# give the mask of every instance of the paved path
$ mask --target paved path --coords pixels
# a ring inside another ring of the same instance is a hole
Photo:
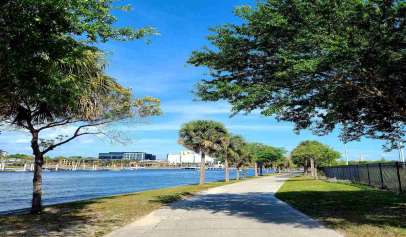
[[[335,231],[325,228],[321,224],[298,211],[278,199],[273,195],[288,177],[284,176],[270,176],[262,178],[255,179],[211,189],[189,199],[177,202],[167,207],[162,208],[135,222],[109,234],[108,237],[305,237],[337,237],[341,236]]]

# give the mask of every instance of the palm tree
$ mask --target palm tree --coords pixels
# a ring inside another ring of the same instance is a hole
[[[182,125],[179,134],[179,143],[185,147],[192,150],[197,153],[201,153],[200,174],[200,184],[205,184],[205,155],[213,155],[219,152],[222,148],[224,140],[228,133],[226,129],[223,124],[215,121],[205,120],[195,120]]]
[[[225,182],[229,182],[229,171],[230,165],[235,165],[237,164],[244,145],[245,143],[242,137],[241,136],[228,134],[227,135],[223,137],[221,144],[221,148],[215,155],[224,165],[224,178]]]
[[[237,179],[239,179],[239,169],[244,163],[245,165],[245,158],[246,153],[244,148],[246,143],[242,137],[237,135],[235,135],[230,137],[230,143],[228,151],[228,159],[231,159],[232,163],[236,166],[237,170]],[[228,167],[227,168],[227,178],[228,176]],[[228,166],[228,162],[227,161],[227,166]]]
[[[223,161],[224,165],[224,178],[225,182],[229,182],[229,160],[231,155],[232,157],[233,153],[233,152],[231,144],[232,140],[231,142],[232,137],[228,134],[227,135],[223,137],[221,144],[221,149],[216,153],[216,157],[221,159]]]

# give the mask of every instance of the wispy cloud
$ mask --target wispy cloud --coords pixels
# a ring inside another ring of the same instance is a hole
[[[30,142],[30,138],[29,137],[25,137],[23,138],[18,138],[12,141],[13,143],[22,144],[26,144]]]
[[[249,125],[234,124],[227,127],[232,130],[243,131],[279,131],[292,130],[293,128],[293,126],[283,125],[274,125],[268,124],[270,125],[265,124],[261,125]]]
[[[141,132],[148,131],[175,131],[180,129],[183,123],[188,121],[173,121],[169,123],[162,122],[156,123],[143,124],[139,124],[130,126],[123,126],[115,127],[119,130],[132,131],[143,131]],[[250,125],[234,123],[235,124],[226,124],[227,128],[233,131],[291,131],[294,127],[287,125],[262,124],[259,125],[257,124]]]
[[[177,141],[173,139],[162,139],[156,138],[158,139],[152,138],[148,138],[144,139],[134,139],[134,144],[137,145],[155,145],[153,146],[160,145],[171,145],[175,143],[175,145]]]
[[[4,133],[0,135],[0,144],[4,145],[15,144],[27,144],[31,141],[28,133],[18,132],[13,131],[15,132],[2,132]]]
[[[173,101],[162,104],[162,109],[164,113],[186,114],[190,115],[191,114],[198,116],[209,115],[226,114],[230,114],[231,108],[227,103],[211,103],[207,102],[189,101]]]

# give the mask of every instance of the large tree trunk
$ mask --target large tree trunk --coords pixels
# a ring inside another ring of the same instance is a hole
[[[260,163],[259,166],[259,175],[262,176],[263,176],[263,163]]]
[[[227,157],[225,157],[224,164],[225,180],[225,182],[229,182],[229,170],[228,161]]]
[[[308,161],[309,160],[305,159],[304,164],[304,175],[307,176],[308,174]]]
[[[255,161],[254,166],[255,176],[258,177],[258,163],[256,162]]]
[[[200,179],[199,184],[202,185],[205,183],[205,154],[203,151],[201,154],[200,172]]]
[[[236,167],[236,180],[240,180],[240,168],[238,167]]]
[[[314,160],[314,158],[311,158],[310,161],[311,175],[313,177],[315,177]]]
[[[32,132],[32,138],[31,145],[35,159],[34,164],[33,188],[32,204],[31,213],[38,213],[41,211],[42,207],[42,168],[44,160],[43,159],[43,155],[41,151],[40,150],[38,142],[38,132]]]
[[[318,175],[317,166],[316,164],[314,170],[315,168],[315,178],[318,179]]]

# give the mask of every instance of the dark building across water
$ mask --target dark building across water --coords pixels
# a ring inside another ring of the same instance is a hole
[[[132,160],[139,161],[152,160],[156,160],[156,156],[148,153],[142,152],[110,152],[108,153],[99,153],[99,159],[106,160]]]

